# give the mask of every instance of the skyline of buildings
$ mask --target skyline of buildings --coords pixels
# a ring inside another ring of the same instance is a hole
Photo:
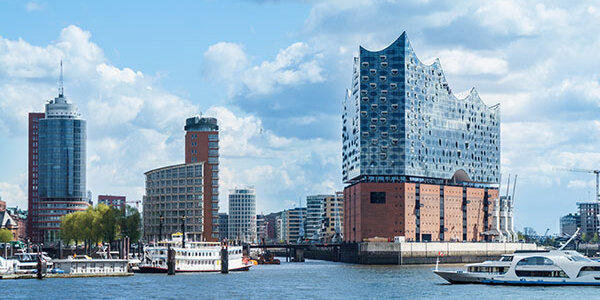
[[[412,94],[414,99],[411,99],[411,93],[407,92],[404,105],[406,110],[410,110],[404,117],[407,125],[399,132],[409,132],[405,135],[406,140],[401,142],[394,139],[395,135],[391,135],[386,131],[381,131],[389,129],[385,125],[378,127],[372,124],[381,124],[390,123],[389,130],[390,132],[403,127],[395,126],[393,123],[402,119],[394,120],[399,115],[388,114],[387,107],[383,105],[375,106],[365,106],[367,110],[365,115],[361,110],[360,116],[372,116],[376,114],[383,116],[392,116],[389,118],[384,117],[376,118],[370,118],[369,130],[373,129],[374,131],[381,139],[370,139],[371,146],[376,145],[380,147],[360,147],[360,151],[366,151],[358,156],[360,162],[356,165],[349,164],[347,174],[353,174],[349,171],[355,171],[355,167],[367,166],[364,170],[364,174],[349,179],[348,183],[358,182],[364,179],[365,183],[371,181],[378,182],[400,182],[406,180],[410,181],[416,178],[418,181],[424,178],[424,183],[438,185],[440,184],[433,181],[440,179],[445,180],[450,180],[452,184],[471,185],[467,188],[481,188],[486,189],[494,184],[493,181],[499,178],[499,156],[499,135],[495,134],[499,129],[499,114],[495,115],[497,112],[498,107],[496,106],[489,108],[496,111],[488,115],[484,110],[488,108],[481,102],[475,91],[471,89],[464,99],[458,100],[471,101],[475,101],[479,100],[475,105],[471,104],[470,109],[466,104],[463,112],[461,106],[456,110],[451,109],[452,112],[458,112],[453,116],[460,117],[465,123],[467,132],[472,129],[471,135],[463,133],[451,124],[441,122],[440,128],[452,129],[444,132],[438,128],[437,136],[434,129],[434,137],[445,136],[451,139],[442,140],[442,138],[437,139],[439,145],[448,151],[431,151],[431,157],[427,157],[429,147],[424,149],[424,153],[419,150],[415,153],[419,155],[416,159],[422,164],[419,168],[415,167],[415,157],[410,154],[397,156],[401,161],[406,157],[405,165],[399,169],[401,173],[395,174],[396,161],[390,160],[390,164],[391,169],[386,169],[381,166],[387,166],[386,158],[394,159],[394,147],[387,147],[388,142],[395,145],[406,145],[402,151],[407,151],[414,154],[413,142],[417,139],[421,140],[420,129],[421,124],[425,128],[436,125],[435,118],[433,122],[426,122],[432,118],[419,118],[418,114],[421,110],[421,101],[432,101],[430,102],[443,101],[435,98],[422,97],[416,93]],[[201,118],[206,120],[206,124],[198,124],[200,118],[196,117],[192,123],[186,123],[186,161],[199,161],[203,159],[213,164],[210,171],[209,175],[202,177],[206,181],[210,183],[211,188],[205,191],[205,197],[202,201],[210,201],[210,213],[207,213],[208,209],[205,209],[204,215],[203,230],[210,238],[215,239],[219,229],[217,219],[214,214],[218,214],[218,128],[215,118],[214,124],[209,121],[210,118]],[[49,172],[53,169],[46,167],[49,163],[45,161],[38,161],[42,155],[38,152],[41,150],[34,148],[48,141],[56,142],[55,138],[44,140],[45,135],[40,133],[45,133],[44,120],[52,118],[61,118],[70,119],[73,117],[79,117],[76,107],[72,106],[61,93],[54,101],[46,105],[46,113],[43,118],[37,119],[38,125],[35,124],[35,116],[31,117],[32,126],[30,131],[32,146],[30,150],[31,154],[31,161],[44,166],[44,172]],[[429,89],[426,93],[424,88],[419,88],[418,84],[423,84],[427,88],[428,82],[433,80],[427,76],[430,72],[435,82],[436,76],[443,76],[440,68],[437,74],[439,63],[437,62],[432,65],[430,70],[421,68],[422,66],[414,62],[419,62],[406,39],[404,48],[410,50],[404,59],[407,63],[404,72],[411,70],[416,73],[410,75],[414,80],[406,78],[405,84],[410,90],[425,94],[430,94],[435,96],[446,95],[437,90],[432,94]],[[81,185],[85,191],[85,161],[81,164],[76,161],[82,157],[85,159],[85,121],[83,120],[83,126],[79,125],[73,127],[84,127],[79,133],[83,133],[83,142],[83,147],[79,148],[75,147],[72,155],[75,159],[74,166],[67,168],[66,173],[58,172],[61,174],[70,174],[66,177],[76,180],[72,183],[66,181],[66,185],[73,189],[77,190]],[[49,221],[59,221],[60,213],[52,210],[44,211],[45,215],[40,215],[39,211],[34,211],[36,217],[31,220],[47,221],[46,226],[55,226],[52,230],[46,230],[43,235],[45,241],[56,241],[56,222],[50,225]],[[466,227],[473,226],[473,234],[469,235],[467,231],[463,227],[463,239],[470,237],[473,239],[478,239],[478,235],[489,233],[489,229],[491,225],[488,214],[484,214],[484,218],[473,219],[474,224],[467,224]],[[389,66],[385,60],[388,59],[387,55],[375,55],[369,59],[379,59],[379,68],[369,69],[368,74],[380,76],[376,79],[384,82],[394,76],[403,73],[396,69],[390,69],[390,77],[380,74],[387,74],[384,69]],[[31,190],[41,191],[56,177],[53,176],[41,176],[41,180],[37,172],[43,167],[36,168],[30,172],[31,184]],[[207,154],[205,155],[196,149],[192,149],[199,143],[193,143],[197,136],[191,132],[196,131],[209,131],[217,132],[217,137],[213,134],[208,136],[207,146]],[[401,106],[394,106],[394,100],[393,96],[398,96],[393,91],[388,98],[388,90],[381,90],[380,93],[363,93],[362,86],[358,90],[363,94],[378,97],[379,104],[389,102],[392,111]],[[486,191],[482,203],[477,204],[478,208],[471,208],[474,211],[490,205],[494,196]],[[422,174],[436,176],[445,172],[452,173],[452,177],[432,177],[417,175],[413,174]],[[443,90],[447,91],[448,95],[452,96],[450,88],[440,80],[439,83]],[[415,223],[417,227],[416,234],[420,234],[420,214],[416,214],[417,223]],[[350,143],[352,147],[349,147],[349,159],[355,155],[355,149],[351,148],[357,143]],[[360,80],[366,81],[373,79],[361,71]],[[428,173],[430,166],[426,162],[429,158],[434,164],[436,169]],[[443,225],[440,225],[439,237],[443,240],[444,230]],[[440,205],[440,212],[439,217],[441,222],[444,217],[442,212],[444,204]],[[374,89],[378,88],[377,84],[373,85],[374,82],[369,82],[368,87]],[[421,143],[421,147],[431,144],[431,139]],[[360,131],[362,137],[369,137],[369,132]],[[446,114],[434,111],[433,115],[438,117]],[[312,230],[314,229],[307,219],[307,230]],[[458,159],[443,159],[444,156],[458,157]],[[450,144],[454,144],[457,150],[448,150],[448,147],[452,148]],[[450,164],[445,166],[436,164],[435,161]],[[394,89],[399,86],[392,83],[390,85],[390,89]],[[57,145],[49,145],[41,147],[44,149],[54,147]],[[308,237],[316,231],[306,232],[306,237]],[[469,208],[463,208],[463,218]],[[363,97],[360,101],[369,101],[368,97]],[[361,61],[361,66],[368,67],[369,65]],[[46,199],[50,199],[52,195],[44,194]],[[468,152],[470,145],[472,146],[473,153]],[[373,151],[379,151],[379,155],[373,155]],[[366,160],[371,159],[368,163],[363,163],[362,159]],[[453,173],[449,170],[452,168],[458,169]],[[61,107],[54,105],[49,107],[50,104],[61,104]],[[425,233],[426,239],[430,238],[429,233]],[[438,90],[438,83],[432,84]],[[419,199],[419,192],[417,189],[416,198]],[[217,143],[213,146],[210,145],[211,141]],[[361,145],[367,144],[359,139]],[[377,172],[382,172],[388,175],[377,174]],[[82,180],[78,174],[83,174],[83,180]],[[35,193],[31,193],[34,194],[31,198],[35,200]],[[82,140],[82,139],[77,137],[73,140]],[[48,113],[54,107],[55,111]],[[397,176],[405,176],[405,178],[398,178]],[[43,181],[48,178],[52,178],[52,180]],[[57,189],[53,188],[48,190],[54,191]],[[423,237],[414,237],[419,240]],[[416,112],[416,115],[410,116],[411,114]],[[412,135],[417,133],[417,138]],[[75,190],[75,195],[80,193]],[[203,207],[208,207],[206,202]],[[422,74],[424,80],[420,80]],[[410,143],[410,151],[407,148]],[[471,202],[468,198],[465,202]],[[49,125],[48,128],[55,128]],[[368,127],[361,127],[362,130]],[[390,57],[390,61],[395,60]],[[454,96],[454,100],[459,99]],[[431,130],[428,135],[432,135]],[[486,158],[484,162],[482,156]],[[469,171],[464,171],[465,167]],[[386,151],[390,150],[389,155]],[[407,103],[410,99],[410,105]],[[78,131],[76,128],[72,131]],[[422,204],[417,201],[416,204]],[[39,140],[39,144],[35,143]],[[442,157],[439,156],[441,152]]]
[[[437,59],[429,66],[421,63],[411,46],[405,31],[391,44],[382,50],[370,51],[359,45],[359,54],[353,61],[352,88],[347,91],[343,104],[342,129],[342,179],[347,185],[344,190],[344,241],[359,242],[370,238],[381,237],[392,240],[399,235],[409,241],[469,241],[492,240],[490,231],[493,223],[490,214],[497,200],[500,171],[500,126],[499,105],[486,106],[473,87],[467,93],[453,94]]]

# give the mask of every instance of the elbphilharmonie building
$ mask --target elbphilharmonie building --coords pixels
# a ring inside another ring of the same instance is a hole
[[[489,224],[486,206],[490,205],[497,196],[497,187],[500,177],[500,116],[499,105],[489,106],[484,103],[474,88],[462,93],[454,93],[445,77],[439,59],[427,65],[420,61],[410,44],[407,34],[403,34],[385,49],[374,52],[359,46],[359,55],[353,59],[352,87],[347,92],[343,105],[342,128],[342,163],[343,181],[348,185],[345,190],[345,241],[355,241],[376,236],[403,236],[409,240],[480,240],[493,238],[487,234]],[[380,222],[372,222],[369,216],[378,215]],[[436,198],[422,197],[422,190]],[[394,206],[385,207],[396,200]],[[455,203],[450,200],[460,196]]]

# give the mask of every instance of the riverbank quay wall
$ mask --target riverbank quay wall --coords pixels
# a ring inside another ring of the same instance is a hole
[[[332,248],[308,249],[305,253],[306,258],[361,264],[403,264],[407,265],[416,264],[434,264],[439,256],[441,263],[463,263],[480,262],[485,260],[496,259],[502,255],[512,253],[518,250],[539,250],[543,249],[532,243],[517,243],[451,242],[429,243],[410,242],[398,243],[364,242],[360,243],[342,243],[338,251]]]

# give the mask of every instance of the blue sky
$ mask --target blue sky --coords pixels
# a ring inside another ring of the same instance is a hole
[[[42,111],[44,101],[55,97],[59,59],[65,60],[65,93],[88,121],[88,188],[95,194],[124,194],[130,199],[141,199],[144,188],[144,171],[183,160],[183,125],[186,117],[201,113],[219,117],[221,125],[221,211],[227,211],[227,190],[236,186],[255,185],[259,211],[269,212],[292,207],[308,194],[329,193],[341,189],[341,101],[351,81],[352,58],[360,45],[373,50],[384,48],[406,30],[417,55],[425,62],[438,56],[454,92],[475,87],[488,105],[501,103],[502,165],[503,178],[518,172],[516,226],[532,226],[539,232],[558,230],[558,217],[576,209],[576,203],[594,198],[594,176],[587,174],[555,171],[555,167],[600,168],[599,138],[600,88],[597,53],[600,48],[600,1],[573,4],[562,1],[510,1],[462,2],[459,6],[453,1],[380,1],[358,0],[320,1],[179,1],[168,4],[158,1],[0,1],[0,195],[11,205],[26,206],[27,172],[27,111]]]

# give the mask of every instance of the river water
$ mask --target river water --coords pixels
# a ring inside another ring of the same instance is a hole
[[[279,265],[265,265],[255,266],[249,272],[181,274],[170,276],[163,274],[137,274],[131,277],[101,278],[50,279],[38,280],[0,280],[0,299],[75,299],[86,298],[109,299],[133,298],[160,299],[333,299],[357,298],[362,299],[511,299],[600,299],[600,287],[529,287],[473,285],[451,285],[446,283],[431,272],[432,266],[369,266],[311,260],[304,263],[283,263]]]

